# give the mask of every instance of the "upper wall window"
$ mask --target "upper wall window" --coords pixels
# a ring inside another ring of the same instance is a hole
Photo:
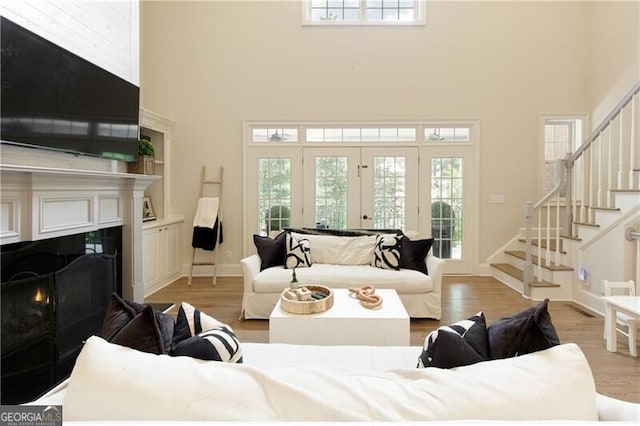
[[[582,141],[582,126],[583,120],[578,117],[571,117],[553,118],[551,117],[544,120],[544,157],[543,182],[542,182],[544,194],[553,189],[558,179],[556,167],[557,160],[564,159],[569,154],[574,152],[580,145]],[[560,196],[565,196],[565,188],[561,188]]]
[[[424,6],[425,0],[304,0],[303,5],[303,23],[313,25],[410,25],[425,24]]]

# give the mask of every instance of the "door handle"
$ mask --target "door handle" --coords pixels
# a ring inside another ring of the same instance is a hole
[[[362,165],[358,164],[357,167],[357,177],[361,177],[361,173],[362,169],[364,169],[368,168],[368,165]]]
[[[365,215],[362,216],[362,219],[366,220],[371,218],[367,217],[369,216],[365,214]]]

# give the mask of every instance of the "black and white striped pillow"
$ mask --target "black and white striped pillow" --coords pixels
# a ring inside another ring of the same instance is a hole
[[[227,325],[208,315],[202,312],[186,302],[182,302],[176,320],[173,337],[173,343],[175,344],[184,339],[197,335],[203,331]]]
[[[400,263],[401,235],[377,235],[373,256],[371,262],[371,266],[374,266],[378,268],[385,269],[400,270]]]
[[[187,356],[204,360],[219,361],[233,363],[242,363],[243,359],[240,344],[234,332],[227,326],[222,326],[207,330],[202,332],[195,336],[190,337],[176,344],[173,349],[172,356]]]
[[[239,342],[232,328],[212,317],[200,311],[188,303],[182,301],[176,320],[173,337],[171,356],[188,356],[201,359],[237,363],[242,363],[242,353]]]
[[[293,237],[290,233],[287,233],[286,238],[286,244],[285,267],[287,269],[306,267],[310,267],[312,265],[311,258],[310,244],[309,240],[305,238],[297,239]]]
[[[427,367],[450,368],[472,364],[489,359],[489,348],[486,322],[483,312],[478,312],[476,315],[448,326],[442,326],[427,335],[422,352],[419,357],[417,368]]]

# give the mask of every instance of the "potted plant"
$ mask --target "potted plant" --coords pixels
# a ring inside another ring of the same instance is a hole
[[[148,174],[150,175],[154,174],[155,168],[155,148],[151,141],[147,139],[138,139],[138,161],[134,163],[131,163],[130,171],[134,173],[144,174]]]

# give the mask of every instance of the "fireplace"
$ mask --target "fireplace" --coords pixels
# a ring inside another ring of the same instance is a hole
[[[107,305],[113,292],[122,295],[122,227],[118,226],[84,233],[43,240],[4,245],[0,251],[1,281],[1,380],[1,404],[18,404],[34,399],[69,375],[85,339],[94,334],[99,334]]]

